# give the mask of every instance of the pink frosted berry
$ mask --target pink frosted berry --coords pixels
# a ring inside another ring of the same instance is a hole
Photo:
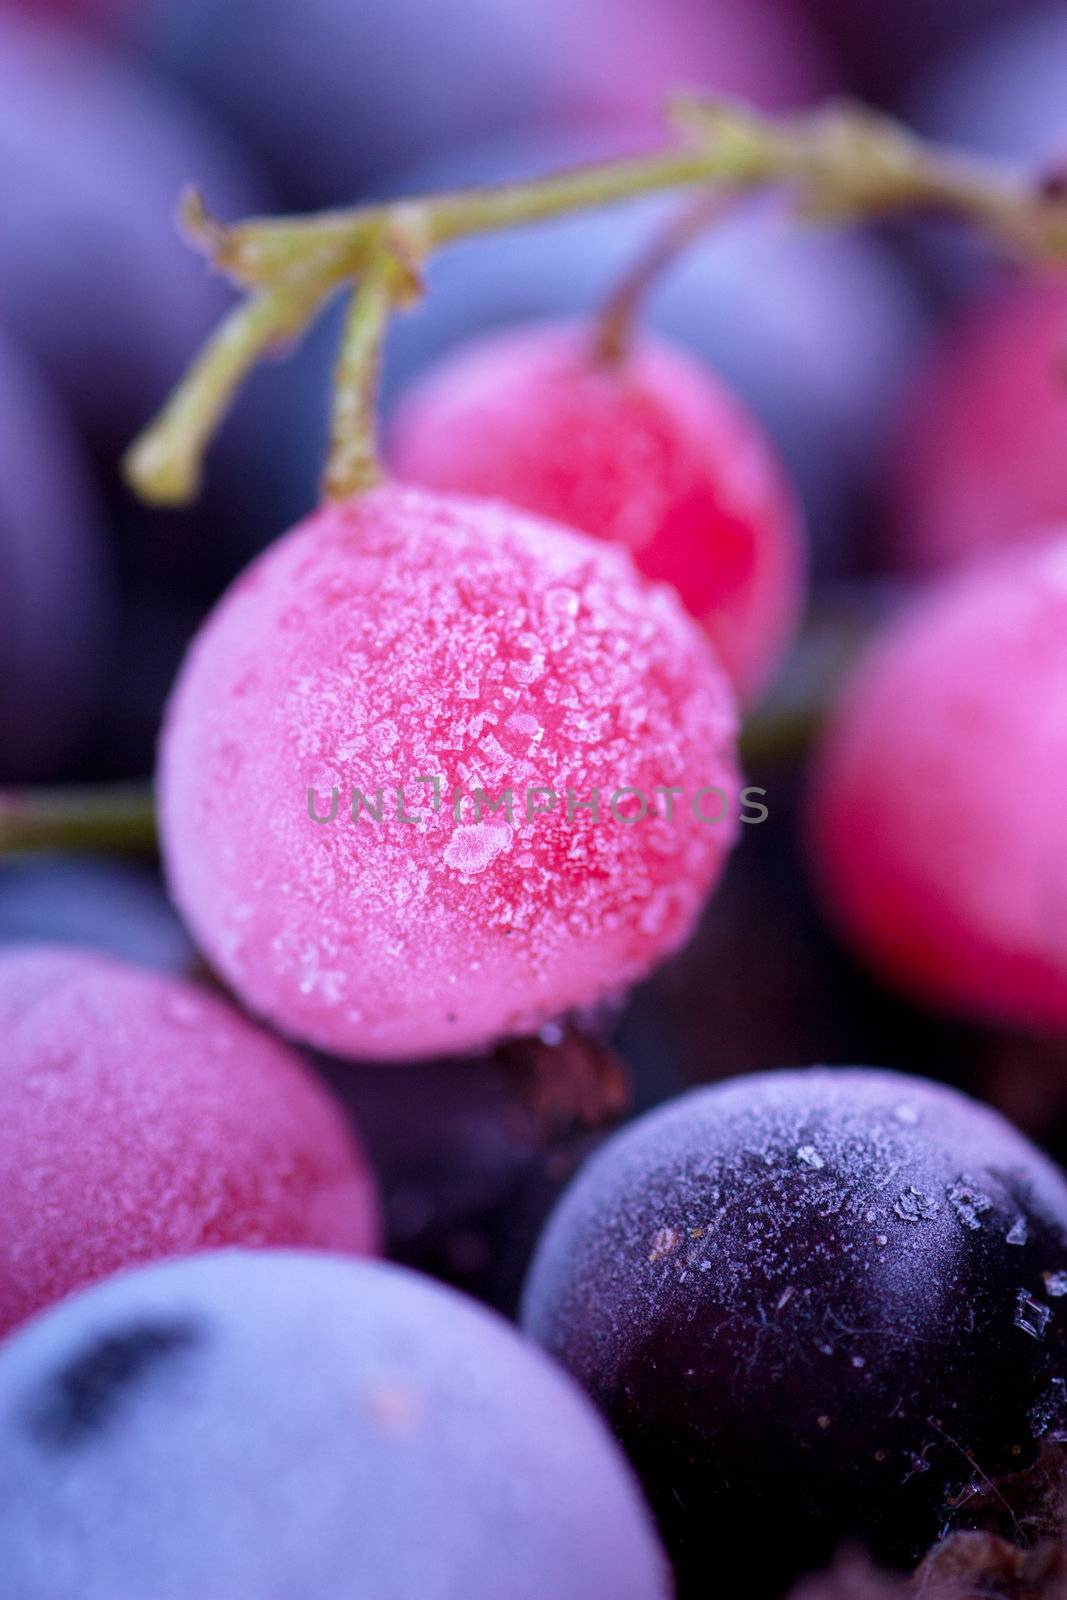
[[[293,1245],[364,1254],[376,1248],[378,1229],[376,1201],[365,1159],[324,1090],[291,1051],[249,1023],[220,998],[182,981],[68,946],[12,945],[0,952],[0,1335],[70,1292],[129,1266],[218,1246]]]
[[[751,699],[769,681],[792,637],[801,605],[805,559],[800,512],[769,443],[739,402],[703,367],[678,349],[646,337],[618,368],[596,359],[590,331],[578,325],[546,324],[498,333],[462,348],[414,387],[396,416],[391,457],[398,476],[429,487],[497,497],[627,546],[646,576],[674,584],[687,608],[706,629],[742,699]]]
[[[738,808],[733,697],[705,642],[668,589],[641,581],[625,554],[501,505],[386,486],[352,501],[323,507],[258,559],[215,608],[190,652],[165,721],[160,778],[162,837],[172,891],[206,952],[249,1007],[290,1033],[341,1055],[376,1058],[426,1056],[478,1047],[599,999],[640,977],[686,937],[731,845]]]
[[[1067,319],[1067,292],[1062,282],[1016,284],[976,299],[934,348],[909,393],[890,457],[891,533],[894,555],[905,569],[926,573],[962,564],[1030,536],[1037,527],[1067,518],[1067,399],[1060,358]]]
[[[1067,672],[1067,538],[1059,535],[948,580],[915,605],[877,642],[849,687],[830,725],[815,773],[810,809],[811,834],[827,904],[846,935],[876,968],[900,985],[947,1008],[1039,1028],[1067,1029]]]

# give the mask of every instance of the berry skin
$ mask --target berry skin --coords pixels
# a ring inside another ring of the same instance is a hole
[[[0,1035],[4,1042],[0,1094],[0,1335],[73,1290],[133,1264],[221,1245],[292,1245],[357,1252],[371,1251],[377,1243],[377,1208],[365,1160],[324,1090],[289,1050],[248,1023],[222,1000],[183,981],[131,967],[96,953],[41,945],[0,949]]]
[[[712,1593],[725,1542],[746,1565],[745,1596],[779,1595],[798,1574],[823,1562],[842,1540],[861,1540],[886,1561],[908,1563],[928,1546],[970,1482],[1026,1467],[1043,1432],[1062,1423],[1067,1231],[1067,1187],[1057,1169],[994,1112],[942,1086],[882,1070],[840,1068],[780,1071],[743,1077],[692,1092],[644,1117],[604,1146],[565,1193],[538,1247],[525,1294],[524,1324],[586,1387],[621,1440],[647,1489],[678,1571],[680,1600]]]
[[[596,361],[590,329],[549,323],[500,333],[462,349],[423,379],[399,408],[390,458],[399,477],[433,488],[497,497],[628,547],[646,577],[674,583],[688,611],[704,626],[742,699],[752,699],[770,678],[794,632],[801,604],[804,560],[800,513],[769,444],[738,402],[697,363],[672,346],[645,338],[619,369]]]
[[[583,1160],[624,1117],[630,1105],[628,1070],[600,1040],[574,1030],[549,1029],[545,1038],[511,1040],[489,1056],[451,1058],[405,1064],[401,1072],[320,1057],[331,1086],[358,1127],[379,1180],[388,1259],[446,1282],[513,1319],[532,1252],[552,1206]]]
[[[1067,540],[1061,535],[952,578],[908,610],[872,647],[832,716],[814,771],[808,805],[808,829],[817,877],[827,909],[845,937],[875,969],[900,987],[947,1010],[1036,1029],[1067,1030],[1067,845],[1061,813],[1067,782]]]
[[[1067,293],[1061,283],[1030,281],[979,295],[935,346],[910,391],[890,453],[890,532],[895,560],[907,571],[927,573],[963,564],[1024,539],[1051,522],[1067,519],[1067,396],[1058,364],[1067,312]]]
[[[478,1048],[507,1033],[536,1032],[546,1020],[634,982],[685,939],[729,849],[737,816],[733,697],[704,640],[666,588],[645,585],[624,553],[498,504],[388,487],[320,509],[262,556],[229,591],[194,643],[164,724],[160,781],[162,837],[171,889],[203,949],[249,1007],[289,1033],[342,1057],[411,1058]],[[649,810],[641,821],[638,797],[611,802],[622,788],[641,790]],[[671,820],[658,785],[679,787]],[[694,798],[713,785],[730,799]],[[598,819],[585,809],[600,789]]]
[[[0,1352],[0,1569],[18,1600],[265,1600],[550,1600],[668,1600],[666,1565],[626,1462],[578,1388],[501,1320],[453,1292],[400,1268],[303,1253],[228,1251],[125,1274],[41,1318]]]

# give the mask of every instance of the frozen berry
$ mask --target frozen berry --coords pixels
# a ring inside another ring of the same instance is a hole
[[[890,454],[890,534],[893,556],[907,570],[927,572],[962,564],[1030,536],[1051,521],[1067,519],[1067,390],[1063,382],[1060,356],[1067,320],[1067,293],[1061,283],[1030,281],[979,295],[935,346],[909,392]]]
[[[0,1351],[0,1571],[18,1600],[266,1600],[666,1600],[670,1584],[653,1529],[625,1461],[578,1389],[501,1320],[455,1293],[403,1269],[304,1253],[227,1251],[125,1274],[42,1317]]]
[[[1029,1464],[1043,1432],[1063,1426],[1067,1270],[1067,1187],[1057,1169],[995,1113],[943,1086],[883,1070],[843,1068],[780,1071],[744,1077],[690,1093],[643,1118],[605,1145],[565,1193],[538,1248],[525,1296],[524,1325],[579,1378],[606,1415],[645,1484],[679,1573],[681,1597],[711,1595],[727,1549],[746,1575],[745,1596],[776,1595],[845,1540],[862,1541],[886,1561],[907,1563],[922,1553],[977,1485]]]
[[[121,964],[102,955],[59,946],[0,946],[0,1196],[0,1334],[75,1289],[132,1264],[220,1245],[296,1245],[357,1252],[373,1250],[378,1232],[375,1201],[366,1163],[326,1093],[292,1053],[240,1017],[223,1000],[178,979]]]
[[[552,324],[509,330],[462,349],[421,381],[398,411],[391,458],[399,476],[428,487],[497,497],[628,547],[645,575],[674,584],[688,610],[705,627],[740,694],[749,699],[768,681],[793,633],[800,607],[804,559],[799,511],[770,447],[755,422],[713,376],[679,349],[647,338],[617,366],[596,358],[591,328]]]
[[[646,304],[648,326],[713,369],[761,423],[781,455],[803,501],[813,563],[819,570],[853,570],[858,519],[868,507],[872,454],[879,450],[923,321],[913,285],[882,243],[865,233],[798,227],[789,208],[776,202],[743,205],[723,217],[664,274]],[[387,405],[433,363],[470,338],[525,321],[587,317],[676,215],[679,199],[650,197],[621,207],[587,211],[459,242],[428,261],[427,293],[415,312],[395,320],[384,379]],[[452,148],[395,176],[389,192],[400,195],[531,177],[633,148],[632,134],[615,126],[609,134],[518,135]],[[328,385],[341,328],[329,312],[284,370],[295,387],[286,449],[299,451],[307,484],[313,483],[322,463],[322,390]]]
[[[832,919],[875,969],[918,996],[945,1008],[1033,1028],[1067,1029],[1067,838],[1063,826],[1063,798],[1067,788],[1067,541],[1061,535],[954,577],[908,610],[870,650],[832,718],[815,769],[809,804],[809,829],[817,874]]]
[[[162,743],[161,829],[171,886],[203,949],[248,1005],[287,1032],[344,1057],[399,1058],[461,1052],[540,1025],[636,980],[685,939],[730,847],[737,813],[733,697],[704,640],[667,589],[640,581],[625,553],[500,505],[389,487],[320,510],[264,554],[230,590],[195,641],[169,710]]]
[[[381,1065],[319,1060],[334,1090],[353,1115],[371,1159],[380,1188],[389,1259],[429,1274],[513,1317],[531,1255],[548,1213],[578,1166],[630,1109],[628,1069],[599,1040],[573,1029],[545,1029],[546,1037],[511,1040],[489,1055],[407,1063],[401,1071],[384,1071]]]

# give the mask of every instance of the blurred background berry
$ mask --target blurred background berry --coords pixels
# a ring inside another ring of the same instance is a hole
[[[543,0],[13,0],[0,0],[0,186],[6,217],[0,260],[0,784],[149,778],[165,699],[188,643],[225,586],[249,559],[316,503],[339,318],[332,308],[289,359],[257,370],[210,453],[203,496],[182,512],[140,507],[119,480],[119,457],[233,297],[177,235],[173,216],[182,187],[194,183],[219,216],[336,205],[464,183],[497,181],[652,145],[666,136],[662,105],[672,86],[743,97],[769,110],[801,109],[836,93],[864,97],[911,120],[921,132],[1059,180],[1067,155],[1067,0],[745,0]],[[971,235],[928,221],[858,229],[799,221],[775,197],[730,206],[651,289],[647,323],[706,363],[752,412],[792,475],[810,536],[813,589],[807,635],[748,743],[749,780],[767,786],[768,823],[746,831],[691,945],[647,981],[618,1015],[585,1018],[593,1039],[528,1041],[506,1056],[418,1069],[437,1133],[411,1127],[406,1090],[362,1068],[343,1093],[378,1162],[393,1253],[510,1309],[538,1223],[574,1164],[623,1108],[615,1096],[576,1111],[542,1099],[559,1057],[600,1060],[611,1034],[644,1109],[683,1087],[748,1069],[821,1060],[883,1063],[970,1088],[1004,1109],[1061,1160],[1067,1152],[1067,1047],[1040,1011],[996,1023],[938,1008],[871,973],[817,903],[795,819],[805,784],[806,666],[829,635],[866,633],[947,567],[964,567],[1067,517],[1067,284],[1061,274],[1024,280]],[[593,314],[678,208],[656,199],[463,242],[430,263],[425,300],[393,325],[383,385],[387,413],[416,378],[471,337],[519,322]],[[56,939],[186,976],[204,968],[165,898],[156,866],[81,857],[0,858],[0,942]],[[1042,679],[1034,749],[1067,723],[1067,684]],[[921,681],[894,713],[904,732],[925,715]],[[323,1066],[336,1088],[348,1069]]]

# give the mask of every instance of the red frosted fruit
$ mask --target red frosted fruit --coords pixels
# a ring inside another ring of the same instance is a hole
[[[0,951],[0,1303],[0,1334],[74,1290],[129,1266],[218,1246],[294,1245],[364,1254],[375,1249],[378,1235],[377,1205],[366,1161],[325,1091],[291,1051],[252,1025],[221,999],[188,983],[70,946],[11,945]]]
[[[393,432],[391,459],[399,476],[431,488],[493,496],[626,545],[647,577],[673,583],[691,614],[705,627],[741,697],[748,700],[766,684],[792,636],[801,607],[804,560],[800,513],[771,449],[756,423],[706,369],[666,343],[645,338],[619,369],[596,360],[589,331],[577,326],[546,324],[499,333],[464,347],[415,386],[399,409]]]
[[[172,890],[203,948],[249,1007],[288,1032],[344,1057],[412,1057],[474,1049],[510,1032],[529,1032],[568,1008],[591,1004],[641,976],[685,938],[728,852],[738,811],[733,697],[703,638],[666,587],[645,584],[624,553],[498,504],[389,487],[317,511],[249,567],[216,608],[193,645],[165,719],[159,788],[163,847]]]
[[[828,907],[846,935],[876,968],[901,985],[947,1008],[1039,1028],[1067,1029],[1067,836],[1062,822],[1067,783],[1067,538],[1060,535],[947,580],[908,610],[870,650],[833,717],[814,773],[809,826]]]
[[[987,294],[974,301],[934,349],[910,391],[890,457],[891,534],[896,560],[909,571],[926,572],[952,567],[1032,535],[1034,529],[1067,518],[1067,388],[1063,383],[1061,355],[1067,319],[1067,291],[1062,283],[1031,281]]]

